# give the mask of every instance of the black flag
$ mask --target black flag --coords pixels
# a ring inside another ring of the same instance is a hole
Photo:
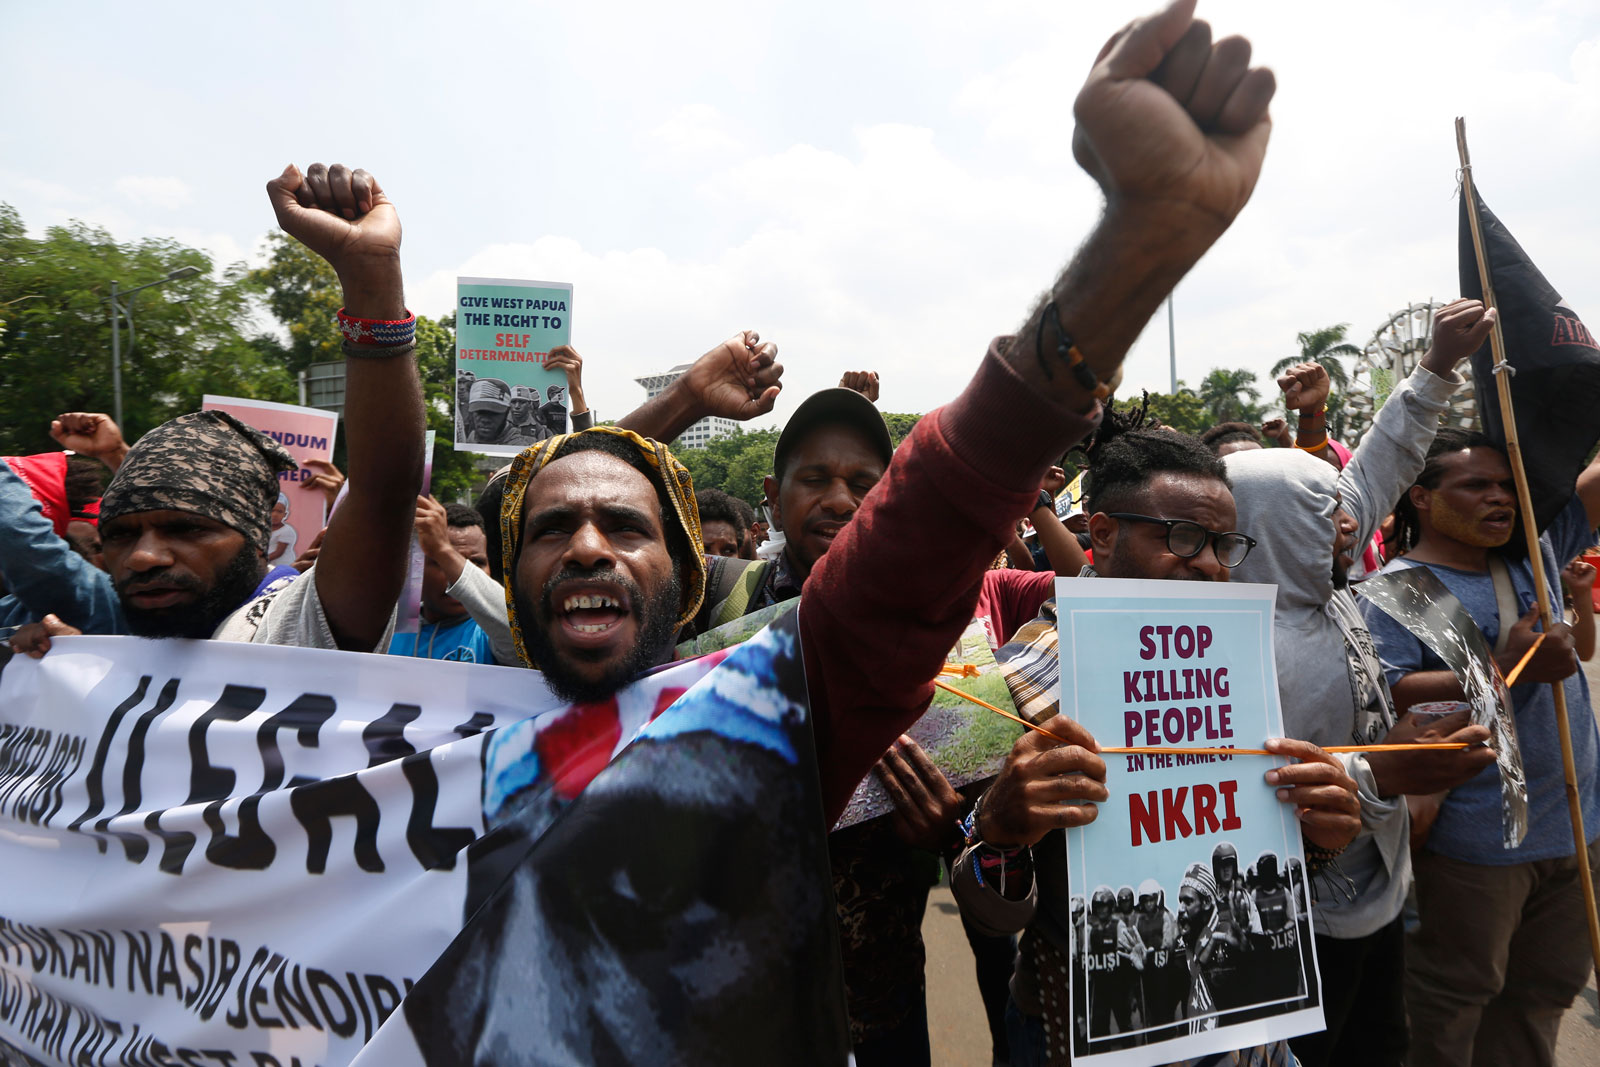
[[[1475,192],[1485,253],[1498,307],[1508,363],[1516,370],[1511,382],[1520,445],[1538,528],[1543,531],[1571,499],[1580,472],[1600,436],[1600,344]],[[1488,340],[1470,359],[1475,391],[1484,429],[1502,448],[1506,440],[1495,380],[1491,346]],[[1483,292],[1471,233],[1466,190],[1463,186],[1460,211],[1459,265],[1462,296],[1482,300]]]

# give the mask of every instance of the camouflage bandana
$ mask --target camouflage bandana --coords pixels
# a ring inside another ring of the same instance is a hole
[[[219,522],[239,531],[250,545],[265,554],[269,544],[271,511],[280,491],[278,472],[296,469],[298,465],[279,444],[227,413],[203,410],[178,417],[145,434],[126,457],[101,499],[100,518],[102,524],[125,514],[158,510],[186,511]]]
[[[514,566],[522,536],[524,497],[531,478],[552,460],[560,457],[567,445],[586,434],[606,434],[624,438],[638,450],[655,476],[652,480],[664,490],[691,548],[693,571],[691,575],[688,601],[677,623],[680,628],[692,620],[704,600],[706,585],[705,557],[694,550],[703,544],[691,474],[663,444],[618,427],[606,426],[552,437],[531,445],[517,455],[510,466],[501,511],[503,582],[510,629],[522,666],[536,667],[527,651],[513,596]]]

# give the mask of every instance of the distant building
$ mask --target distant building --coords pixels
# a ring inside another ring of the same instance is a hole
[[[717,437],[732,436],[738,426],[734,420],[718,417],[706,417],[692,424],[677,440],[681,447],[692,448],[704,447]],[[690,369],[691,364],[685,363],[674,367],[665,372],[636,378],[636,382],[646,390],[648,399],[653,399]]]

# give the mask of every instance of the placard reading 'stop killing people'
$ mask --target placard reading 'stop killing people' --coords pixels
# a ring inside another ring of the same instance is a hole
[[[1203,753],[1107,754],[1109,796],[1090,825],[1067,832],[1068,876],[1073,924],[1070,975],[1074,1062],[1113,1065],[1163,1064],[1323,1029],[1299,824],[1263,777],[1278,757]],[[1105,748],[1254,749],[1283,734],[1272,646],[1273,586],[1206,584],[1198,593],[1190,583],[1105,580],[1058,582],[1062,712],[1080,720]]]

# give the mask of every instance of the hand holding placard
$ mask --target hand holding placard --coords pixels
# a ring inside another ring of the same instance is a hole
[[[1108,800],[1105,763],[1098,755],[1099,745],[1084,727],[1067,715],[1058,715],[1039,726],[1050,735],[1031,729],[1017,740],[1000,773],[980,803],[977,830],[985,843],[1004,847],[1035,844],[1052,829],[1087,825],[1098,816],[1097,802]]]
[[[1266,783],[1277,787],[1278,800],[1293,805],[1305,838],[1317,847],[1332,851],[1343,850],[1359,833],[1361,828],[1360,807],[1356,784],[1336,757],[1310,742],[1274,737],[1264,744],[1268,752],[1300,761],[1265,772]]]

